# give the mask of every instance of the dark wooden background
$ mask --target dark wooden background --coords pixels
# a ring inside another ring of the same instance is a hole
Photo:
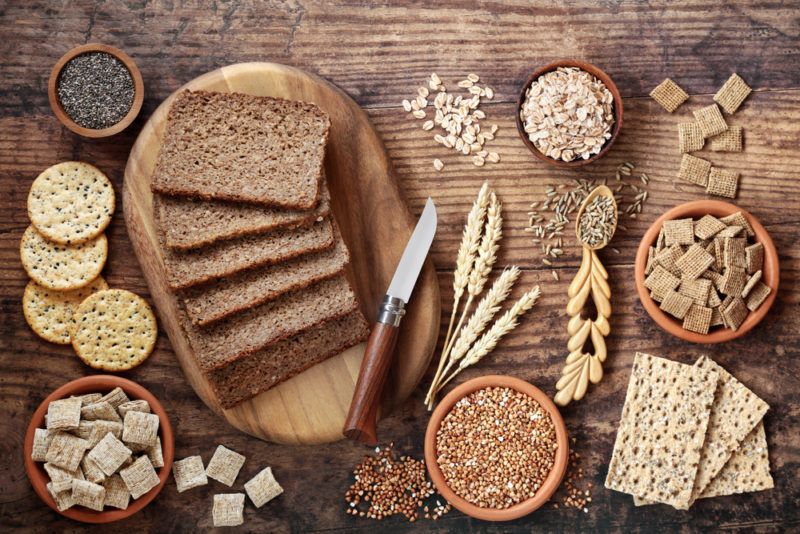
[[[46,508],[31,490],[22,466],[22,438],[31,413],[48,392],[69,380],[92,373],[68,349],[36,338],[24,321],[20,301],[27,278],[18,260],[18,242],[28,222],[25,207],[29,184],[46,166],[72,158],[95,163],[113,179],[119,197],[128,152],[144,120],[169,93],[191,78],[229,63],[263,60],[281,62],[310,70],[336,83],[366,109],[386,143],[411,210],[418,215],[428,194],[439,206],[440,223],[432,254],[440,274],[444,318],[449,317],[452,267],[464,217],[481,181],[489,179],[505,205],[505,234],[498,266],[516,264],[525,270],[515,294],[539,282],[545,296],[514,334],[460,380],[486,373],[506,373],[524,378],[552,393],[566,350],[565,291],[580,256],[572,241],[558,267],[562,282],[555,282],[523,232],[529,202],[543,198],[545,186],[580,177],[611,177],[617,164],[629,160],[653,179],[643,215],[614,237],[619,256],[604,250],[615,300],[606,377],[584,400],[563,410],[586,474],[595,487],[588,513],[549,506],[510,525],[482,523],[454,511],[437,522],[418,522],[413,528],[435,531],[650,531],[711,529],[772,531],[800,529],[800,393],[799,267],[800,195],[800,6],[797,2],[619,1],[585,2],[490,2],[305,2],[171,1],[57,2],[8,0],[0,4],[0,298],[2,309],[0,352],[0,520],[1,526],[46,531],[81,528]],[[679,160],[675,125],[710,98],[734,70],[756,90],[732,122],[744,125],[746,150],[743,154],[711,154],[712,161],[743,173],[738,203],[758,216],[776,241],[782,269],[779,296],[767,319],[744,339],[717,346],[691,345],[656,328],[639,303],[633,285],[633,260],[638,241],[651,221],[674,204],[705,197],[701,189],[675,181]],[[663,506],[635,508],[629,496],[602,488],[634,352],[638,349],[689,363],[706,352],[771,404],[766,421],[775,490],[702,501],[685,513]],[[201,454],[207,462],[217,444],[224,443],[249,457],[239,482],[271,464],[286,493],[262,509],[246,508],[244,529],[266,532],[369,531],[380,525],[346,515],[343,497],[354,467],[366,450],[347,442],[315,447],[275,446],[239,433],[208,411],[186,384],[163,332],[149,361],[126,376],[140,382],[162,400],[176,429],[176,457]],[[625,99],[625,124],[619,142],[605,159],[581,171],[555,171],[533,159],[518,137],[513,123],[515,99],[527,74],[537,66],[562,56],[591,60],[612,75]],[[120,47],[136,60],[144,76],[146,95],[141,117],[124,133],[111,140],[85,141],[61,127],[49,110],[46,84],[52,64],[73,45],[99,41]],[[400,108],[400,100],[413,94],[434,70],[451,87],[471,71],[495,89],[495,100],[482,108],[501,127],[493,145],[503,162],[480,169],[436,145]],[[187,531],[210,528],[213,484],[178,495],[172,480],[154,503],[115,529]],[[403,452],[420,456],[427,417],[420,389],[380,426],[380,435]],[[109,232],[111,254],[105,273],[110,285],[148,295],[118,210]],[[674,117],[666,114],[646,94],[666,76],[674,77],[693,97]],[[379,526],[392,532],[410,528],[396,517]],[[430,163],[435,156],[446,162],[445,172],[436,173]]]

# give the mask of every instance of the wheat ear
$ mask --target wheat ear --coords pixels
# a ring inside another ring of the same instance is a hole
[[[454,298],[453,307],[449,324],[443,347],[448,347],[459,303],[466,287],[476,258],[481,241],[486,213],[490,198],[488,182],[484,182],[468,215],[457,257],[453,286],[454,292]],[[446,354],[443,348],[438,367],[426,399],[426,404],[439,378],[446,359]]]
[[[454,370],[452,374],[443,381],[439,389],[443,388],[450,381],[462,370],[478,362],[495,348],[497,344],[505,335],[514,330],[518,323],[518,318],[534,306],[540,295],[540,288],[536,286],[520,298],[511,309],[498,319],[486,333],[478,340],[461,360],[458,367]]]

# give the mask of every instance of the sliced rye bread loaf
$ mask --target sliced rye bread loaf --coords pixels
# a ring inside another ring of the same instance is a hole
[[[206,371],[224,366],[238,359],[325,322],[347,315],[357,309],[358,305],[356,298],[345,276],[341,276],[312,285],[305,289],[285,294],[279,298],[213,324],[205,328],[197,327],[188,322],[183,326],[202,370]]]
[[[319,363],[342,352],[366,339],[370,333],[369,325],[358,309],[344,317],[328,322],[233,362],[221,368],[210,371],[206,375],[223,408],[231,408],[258,394],[267,390]]]
[[[221,242],[204,248],[182,252],[174,251],[162,246],[169,285],[174,289],[183,289],[264,265],[280,263],[299,256],[332,248],[334,244],[332,224],[326,219],[307,227],[294,229],[280,230],[266,234],[247,236]]]
[[[316,205],[330,123],[328,116],[315,104],[235,93],[223,93],[187,90],[179,94],[172,104],[168,116],[166,130],[157,161],[152,184],[153,191],[167,195],[247,202],[299,210],[310,210]]]
[[[304,255],[288,262],[243,272],[210,284],[189,288],[182,293],[184,305],[191,321],[198,326],[205,326],[239,312],[272,300],[290,291],[295,291],[342,273],[349,260],[349,254],[338,230],[334,224],[334,234],[336,243],[332,249],[316,253]]]
[[[323,178],[320,190],[320,199],[313,211],[297,211],[247,204],[222,201],[207,201],[182,197],[174,197],[156,194],[154,198],[156,222],[164,232],[165,244],[168,248],[179,250],[191,250],[217,242],[246,235],[259,234],[282,228],[295,228],[309,225],[328,216],[330,212],[330,193]]]

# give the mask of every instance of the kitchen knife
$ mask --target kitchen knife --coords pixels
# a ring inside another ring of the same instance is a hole
[[[351,439],[372,445],[377,444],[376,427],[377,411],[392,359],[401,320],[405,313],[405,307],[408,302],[426,258],[436,231],[437,223],[436,209],[432,199],[428,198],[424,209],[403,253],[387,292],[380,306],[377,321],[368,340],[348,415],[343,430],[344,435]]]

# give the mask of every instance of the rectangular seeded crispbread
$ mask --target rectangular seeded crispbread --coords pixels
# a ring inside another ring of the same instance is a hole
[[[328,116],[314,104],[235,93],[194,92],[184,91],[177,96],[170,108],[166,129],[153,176],[152,189],[156,192],[170,195],[245,202],[302,210],[312,209],[317,203],[326,145],[330,124]]]
[[[718,474],[713,478],[699,497],[699,499],[742,493],[759,491],[773,488],[774,484],[770,471],[768,449],[763,420],[750,433],[733,453]]]
[[[706,487],[719,472],[740,444],[763,418],[769,407],[766,403],[724,369],[707,357],[703,356],[694,365],[700,368],[717,373],[719,377],[705,439],[692,492],[692,497],[687,507],[702,494]]]
[[[206,371],[225,365],[242,357],[325,322],[348,314],[358,308],[358,302],[344,275],[319,283],[302,290],[286,294],[274,300],[213,324],[203,329],[189,324],[183,325],[201,368]]]
[[[208,373],[207,377],[214,390],[219,401],[223,408],[230,408],[246,400],[363,341],[369,334],[369,325],[358,309],[345,317],[331,321],[297,335]]]
[[[183,250],[194,249],[220,241],[246,235],[266,233],[277,229],[307,226],[328,216],[330,212],[330,194],[323,178],[321,188],[320,200],[313,210],[298,211],[247,204],[222,201],[210,201],[161,195],[154,195],[154,211],[157,223],[163,232],[166,246],[172,249]]]
[[[686,506],[689,502],[713,402],[718,376],[716,372],[655,357],[638,352],[635,358],[605,486],[640,498],[672,505],[676,507]]]
[[[305,254],[330,249],[334,244],[333,230],[329,220],[324,220],[308,227],[275,231],[267,234],[246,236],[222,242],[196,250],[181,252],[163,249],[165,267],[170,287],[174,289],[182,289],[232,275],[239,272],[265,265],[281,263]]]
[[[275,299],[288,292],[299,290],[342,273],[349,260],[349,252],[334,224],[335,244],[332,249],[302,256],[278,265],[272,265],[240,273],[209,285],[189,288],[182,293],[184,305],[189,316],[193,323],[200,326],[205,326],[239,312]]]

